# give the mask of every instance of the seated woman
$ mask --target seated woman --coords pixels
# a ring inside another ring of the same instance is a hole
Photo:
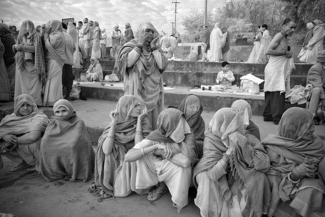
[[[96,58],[92,58],[90,61],[90,65],[88,71],[87,69],[86,76],[88,81],[102,81],[103,79],[103,71],[98,59]]]
[[[50,121],[41,142],[40,155],[40,170],[44,178],[48,181],[55,181],[55,180],[67,178],[71,181],[81,180],[88,181],[92,175],[94,164],[94,152],[87,131],[84,121],[77,116],[71,103],[67,100],[61,99],[54,104],[53,108],[55,116]]]
[[[200,159],[202,157],[202,153],[205,127],[205,123],[201,115],[203,108],[200,101],[198,97],[194,95],[187,95],[182,101],[178,109],[183,113],[188,124],[196,140],[197,154]]]
[[[135,96],[125,95],[118,100],[116,110],[111,112],[110,117],[112,121],[106,128],[100,138],[99,138],[95,162],[95,184],[91,184],[90,191],[100,194],[103,199],[114,196],[119,197],[127,197],[132,191],[136,191],[135,187],[136,163],[132,163],[124,162],[125,154],[137,143],[143,140],[151,131],[151,126],[148,119],[146,117],[146,111],[145,107]]]
[[[222,108],[216,112],[209,124],[209,128],[205,133],[203,156],[197,165],[194,170],[194,184],[197,188],[197,195],[194,202],[200,209],[201,216],[205,217],[218,216],[236,217],[247,216],[262,216],[262,214],[266,214],[271,195],[269,185],[266,177],[264,173],[269,169],[269,162],[267,154],[262,145],[255,137],[246,137],[242,120],[237,110],[230,108]]]
[[[38,110],[37,106],[33,98],[26,94],[21,94],[15,99],[14,108],[14,113],[3,118],[0,124],[0,149],[1,155],[5,156],[9,159],[19,164],[11,169],[12,172],[27,168],[30,170],[38,169],[38,156],[40,147],[41,137],[48,123],[48,118],[43,112]]]
[[[270,161],[271,167],[267,174],[272,190],[271,206],[269,210],[268,216],[287,217],[303,216],[318,217],[325,216],[325,202],[324,198],[325,188],[324,184],[325,172],[325,157],[324,142],[319,137],[313,134],[315,128],[312,113],[302,108],[289,108],[283,115],[280,121],[277,135],[270,135],[264,139],[263,143],[266,148]]]
[[[237,100],[233,102],[231,108],[233,108],[237,110],[243,119],[245,129],[247,133],[252,135],[256,137],[259,141],[261,140],[260,136],[260,132],[258,126],[251,120],[252,116],[252,110],[250,105],[247,101],[243,100]]]
[[[135,185],[136,189],[148,190],[150,188],[159,184],[158,187],[151,189],[147,198],[150,201],[158,200],[163,194],[167,192],[166,185],[170,191],[174,205],[177,209],[178,212],[188,204],[188,191],[191,183],[192,167],[198,160],[196,156],[195,145],[195,139],[182,113],[178,109],[168,108],[159,114],[157,122],[157,130],[152,132],[143,140],[135,145],[125,156],[125,162],[137,162],[137,166],[136,181]]]

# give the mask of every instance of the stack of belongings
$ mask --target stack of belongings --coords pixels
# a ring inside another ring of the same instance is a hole
[[[312,86],[313,85],[309,84],[305,87],[301,85],[296,85],[290,90],[286,96],[290,101],[291,104],[297,104],[299,105],[307,103],[311,94]]]
[[[245,75],[240,78],[241,82],[241,86],[240,88],[243,92],[247,92],[253,94],[258,94],[260,93],[260,89],[259,86],[264,80],[257,77],[249,73],[250,74]]]

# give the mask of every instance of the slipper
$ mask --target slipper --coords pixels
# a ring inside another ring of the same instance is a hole
[[[163,195],[168,192],[168,190],[167,186],[161,191],[157,191],[159,192],[155,191],[158,189],[156,188],[149,192],[148,197],[147,195],[147,200],[151,201],[155,201],[160,199],[162,195]]]
[[[18,164],[13,167],[10,171],[13,172],[19,171],[20,170],[25,169],[30,167],[31,166],[24,162],[19,164]]]
[[[31,167],[26,170],[28,171],[36,171],[36,168],[35,167]]]
[[[113,195],[109,194],[104,193],[106,192],[101,192],[101,197],[97,199],[99,200],[96,201],[101,202],[107,199],[112,198],[113,198]]]
[[[94,181],[89,187],[88,190],[90,193],[96,193],[97,191],[97,187]]]

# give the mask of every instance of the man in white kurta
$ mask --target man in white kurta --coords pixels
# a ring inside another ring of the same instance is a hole
[[[220,28],[219,27],[219,23],[216,23],[214,28],[211,33],[210,38],[210,49],[209,56],[208,58],[210,62],[219,62],[222,58],[222,47],[224,46],[227,35],[227,31],[224,35],[222,32]]]

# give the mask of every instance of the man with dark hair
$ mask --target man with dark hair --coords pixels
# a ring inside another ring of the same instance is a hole
[[[265,98],[265,109],[263,114],[264,118],[264,121],[272,121],[276,124],[278,124],[281,118],[284,111],[285,101],[285,92],[290,90],[290,74],[295,68],[288,40],[288,37],[292,35],[296,27],[296,23],[289,18],[284,20],[282,27],[282,31],[276,34],[268,47],[266,54],[270,56],[269,62],[267,64],[265,68],[265,82],[264,86]]]
[[[230,64],[229,63],[225,61],[226,62],[222,62],[222,67],[223,71],[220,71],[217,76],[216,83],[220,85],[220,84],[225,86],[227,88],[231,87],[233,82],[235,81],[235,78],[232,71],[229,70],[230,66]]]
[[[264,24],[262,25],[263,31],[268,29],[268,25],[266,24]]]

